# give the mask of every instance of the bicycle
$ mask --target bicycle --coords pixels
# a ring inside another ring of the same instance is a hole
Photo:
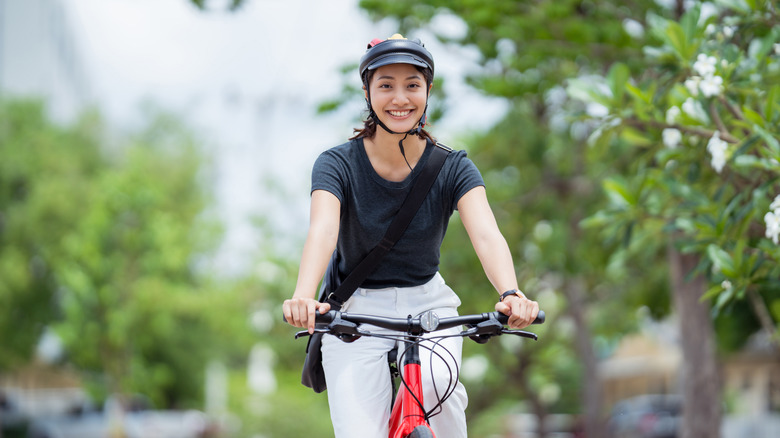
[[[514,335],[537,340],[537,335],[529,332],[504,328],[509,317],[497,311],[486,313],[440,318],[431,310],[414,317],[400,318],[391,318],[360,314],[353,314],[332,310],[324,314],[317,313],[316,319],[315,332],[333,335],[345,342],[352,342],[363,336],[379,336],[397,340],[405,344],[405,348],[397,355],[390,354],[388,358],[394,385],[399,391],[393,395],[389,438],[436,438],[428,423],[429,419],[454,389],[453,382],[457,382],[458,370],[450,376],[450,384],[439,398],[432,410],[426,411],[423,402],[421,366],[419,356],[421,347],[433,351],[433,347],[424,346],[422,342],[431,342],[436,346],[438,341],[448,336],[468,337],[479,343],[486,343],[490,338],[504,334]],[[457,334],[428,337],[422,335],[464,325],[466,329]],[[360,327],[363,323],[398,332],[398,334],[373,333]],[[534,324],[542,324],[545,319],[545,313],[540,310]],[[308,331],[296,332],[295,339],[309,335]],[[433,353],[441,357],[439,353]]]

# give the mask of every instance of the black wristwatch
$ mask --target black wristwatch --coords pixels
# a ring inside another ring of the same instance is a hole
[[[503,301],[506,297],[514,295],[524,298],[526,298],[524,294],[520,291],[516,289],[512,289],[505,292],[501,294],[500,299],[500,301]]]

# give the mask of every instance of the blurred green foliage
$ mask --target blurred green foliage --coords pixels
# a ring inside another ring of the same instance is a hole
[[[723,2],[722,7],[714,14],[699,6],[690,9],[677,21],[654,15],[648,17],[648,33],[652,38],[645,51],[646,69],[632,74],[623,63],[615,63],[604,77],[569,81],[569,91],[575,98],[604,107],[604,115],[594,120],[600,125],[589,142],[605,159],[616,146],[628,160],[619,174],[604,181],[603,186],[611,202],[586,221],[586,225],[602,229],[607,234],[628,233],[673,236],[676,246],[684,253],[696,253],[702,257],[697,271],[708,277],[711,287],[703,299],[713,299],[715,314],[734,311],[736,316],[741,306],[755,307],[765,329],[777,336],[776,322],[780,314],[768,315],[778,302],[780,249],[772,239],[772,222],[767,215],[777,208],[769,206],[780,194],[780,132],[777,128],[780,116],[776,109],[780,104],[780,30],[777,26],[778,10],[771,2]],[[745,339],[757,325],[749,324],[735,337]],[[732,334],[729,348],[735,348]]]
[[[6,312],[1,313],[1,369],[12,370],[29,362],[44,328],[52,327],[64,343],[64,361],[77,369],[98,400],[112,393],[143,393],[160,407],[202,406],[205,363],[214,357],[243,359],[252,340],[247,324],[246,301],[253,298],[215,282],[198,262],[212,253],[221,233],[210,207],[210,184],[204,177],[206,157],[191,133],[171,116],[152,113],[149,124],[140,133],[114,142],[97,115],[89,113],[73,126],[60,126],[48,120],[42,102],[6,101],[0,107],[0,224],[0,299]]]
[[[27,362],[46,325],[55,318],[59,311],[56,301],[58,282],[53,260],[61,256],[62,236],[77,226],[91,187],[92,180],[100,171],[102,163],[101,152],[93,130],[95,120],[88,116],[72,129],[57,127],[46,119],[41,102],[5,102],[0,107],[0,305],[4,310],[0,315],[0,330],[3,353],[0,357],[0,368],[14,367]]]

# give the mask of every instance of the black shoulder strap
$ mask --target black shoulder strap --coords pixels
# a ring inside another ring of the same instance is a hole
[[[442,144],[437,142],[425,166],[395,217],[389,226],[383,238],[342,282],[336,290],[326,297],[325,301],[337,309],[349,298],[365,279],[378,265],[381,260],[390,250],[401,237],[414,217],[437,177],[447,157],[452,149]]]

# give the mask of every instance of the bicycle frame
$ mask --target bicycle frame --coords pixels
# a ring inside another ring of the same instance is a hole
[[[424,426],[430,428],[425,418],[425,413],[422,407],[424,401],[422,387],[421,364],[419,354],[419,345],[415,342],[411,342],[408,350],[401,356],[403,360],[398,369],[402,374],[405,384],[401,384],[391,412],[389,438],[406,438],[417,426]],[[436,437],[431,428],[431,436]]]

